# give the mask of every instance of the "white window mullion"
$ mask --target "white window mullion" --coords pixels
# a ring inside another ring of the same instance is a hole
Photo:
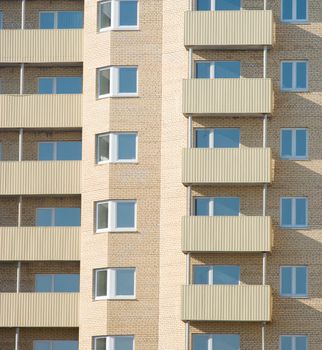
[[[292,289],[291,293],[292,295],[296,295],[296,267],[292,267],[292,276],[291,274],[292,282]]]
[[[296,20],[297,18],[297,11],[296,0],[292,0],[292,20]]]
[[[216,0],[211,0],[211,11],[215,11],[215,6]]]
[[[297,199],[293,198],[291,200],[291,216],[292,214],[291,222],[293,227],[296,226],[296,200]]]
[[[296,80],[297,82],[296,73],[296,62],[292,62],[292,89],[295,90],[296,88]]]
[[[110,151],[109,149],[110,157],[110,162],[115,162],[117,159],[117,146],[118,138],[117,134],[113,133],[110,133]]]
[[[51,208],[51,226],[54,226],[55,224],[55,210],[56,212],[55,208]]]
[[[215,212],[214,203],[214,198],[210,198],[209,203],[209,216],[214,216],[214,210]]]
[[[213,339],[214,335],[210,335],[208,339],[208,350],[213,350]]]
[[[214,129],[211,129],[209,135],[209,148],[214,148],[215,146],[214,131]]]
[[[213,78],[211,79],[215,78],[215,63],[213,60],[210,65],[210,78]]]
[[[112,24],[112,28],[115,29],[119,27],[120,5],[120,4],[118,0],[112,0],[111,5],[111,10]]]
[[[116,67],[111,67],[110,70],[110,88],[110,92],[111,96],[114,96],[118,94],[118,68]]]
[[[212,266],[210,266],[208,272],[208,283],[209,285],[213,285],[214,279],[214,267]]]
[[[294,335],[292,338],[292,350],[296,350],[296,338]]]
[[[115,348],[115,338],[113,337],[107,337],[106,346],[107,344],[107,350],[114,350]]]
[[[53,160],[57,160],[57,154],[58,142],[53,142]]]
[[[292,157],[296,157],[296,130],[292,129],[291,132],[291,137],[292,147],[291,145],[292,150],[291,151]]]
[[[109,201],[108,204],[108,230],[113,230],[115,227],[114,213],[115,209],[115,203],[113,201]]]

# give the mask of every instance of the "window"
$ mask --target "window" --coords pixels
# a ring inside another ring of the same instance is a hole
[[[125,30],[134,30],[138,29],[138,0],[109,0],[107,1],[100,1],[98,4],[98,27],[99,31],[105,31],[109,29],[116,30],[114,29]]]
[[[4,16],[2,11],[0,11],[0,30],[3,29],[4,25]]]
[[[45,293],[54,292],[61,292],[59,293],[68,292],[75,292],[73,293],[79,292],[79,284],[80,282],[78,274],[36,274],[35,287],[35,292],[47,292]]]
[[[195,73],[196,78],[204,79],[217,78],[240,78],[240,61],[197,61],[196,64],[196,75]]]
[[[132,336],[107,336],[103,337],[95,337],[94,340],[95,345],[94,350],[134,350],[134,337]]]
[[[100,269],[95,271],[95,299],[135,299],[135,268],[109,268],[107,269]]]
[[[307,336],[299,335],[284,335],[280,337],[280,350],[308,350],[308,338]]]
[[[195,136],[195,147],[200,148],[239,148],[240,144],[240,128],[223,128],[207,129],[203,128],[201,129],[196,129]]]
[[[56,142],[38,142],[38,160],[42,160],[46,161],[51,160],[81,160],[82,154],[82,145],[80,141],[60,141]]]
[[[222,285],[238,285],[240,281],[240,267],[232,265],[213,265],[209,266],[202,265],[198,266],[194,266],[193,273],[193,283],[196,284]]]
[[[282,1],[281,12],[281,17],[283,22],[303,22],[308,21],[308,0],[280,0]]]
[[[195,199],[195,215],[200,216],[239,216],[240,210],[240,199],[237,197],[217,197],[213,198],[205,197],[199,197]]]
[[[280,151],[280,155],[282,159],[308,159],[308,130],[304,128],[299,129],[281,129]]]
[[[78,341],[76,340],[37,340],[33,342],[33,350],[78,350]]]
[[[96,145],[97,149],[96,153],[97,157],[97,163],[116,162],[133,162],[137,161],[137,133],[107,133],[103,134],[97,135]]]
[[[197,0],[197,10],[200,11],[221,10],[240,10],[241,8],[241,0]]]
[[[240,336],[236,334],[192,334],[192,350],[240,350]]]
[[[83,28],[83,11],[63,11],[49,12],[39,12],[39,25],[40,29],[76,29]]]
[[[38,93],[41,94],[82,94],[82,77],[41,77],[38,81]]]
[[[308,61],[283,61],[281,64],[281,91],[308,91]]]
[[[80,226],[80,208],[36,208],[36,226]]]
[[[308,277],[307,266],[282,266],[280,269],[280,295],[287,297],[308,297],[308,287],[307,289],[308,281]]]
[[[119,231],[136,231],[136,201],[130,200],[120,200],[116,201],[112,201],[96,202],[96,232]]]
[[[110,97],[122,96],[126,97],[137,96],[138,90],[137,86],[138,76],[137,67],[129,67],[109,67],[99,68],[97,71],[97,76],[98,84],[97,83],[98,92],[97,93],[99,98]]]
[[[3,159],[3,146],[1,142],[0,143],[0,161],[4,160]]]
[[[285,197],[281,199],[281,204],[280,225],[281,227],[290,228],[299,228],[308,226],[308,199],[304,197]]]

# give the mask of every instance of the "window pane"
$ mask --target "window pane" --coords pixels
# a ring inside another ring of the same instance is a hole
[[[127,1],[121,0],[120,3],[120,26],[133,26],[137,25],[137,1]]]
[[[110,160],[109,159],[109,135],[101,135],[99,136],[98,137],[98,162],[102,162]]]
[[[52,220],[52,209],[50,208],[38,208],[36,211],[36,226],[51,226],[53,225]]]
[[[296,342],[296,349],[294,350],[307,350],[307,337],[305,336],[297,336],[296,339],[295,344]]]
[[[72,292],[76,293],[80,291],[79,290],[80,279],[78,274],[56,274],[58,275],[54,275],[54,292]]]
[[[131,202],[118,202],[116,204],[116,208],[117,212],[116,214],[117,218],[116,227],[119,228],[134,228],[135,226],[135,203]]]
[[[134,295],[134,270],[132,269],[118,269],[120,270],[116,270],[116,295]]]
[[[214,284],[235,285],[239,284],[240,276],[240,267],[238,266],[214,266]]]
[[[296,294],[302,295],[306,295],[307,293],[307,268],[305,267],[297,267],[296,270]]]
[[[118,137],[118,160],[131,160],[136,159],[136,134],[119,134]]]
[[[193,283],[196,284],[209,284],[209,273],[210,267],[208,266],[194,266],[193,273]]]
[[[107,350],[106,347],[106,338],[99,338],[95,339],[95,350]]]
[[[52,275],[36,275],[35,288],[35,292],[52,292]]]
[[[285,20],[292,20],[292,0],[282,0],[282,19]]]
[[[53,78],[39,78],[38,83],[38,93],[41,94],[52,94],[54,93]]]
[[[80,208],[56,208],[55,213],[55,226],[80,226]]]
[[[219,128],[214,130],[214,144],[215,148],[238,148],[240,143],[240,129],[236,128]]]
[[[111,26],[111,1],[106,1],[108,2],[103,2],[99,3],[100,22],[100,29],[107,28]]]
[[[209,136],[210,138],[210,130],[208,129],[197,129],[196,132],[196,147],[199,148],[206,148],[210,147]]]
[[[283,199],[282,200],[282,208],[281,212],[282,220],[281,219],[282,226],[288,226],[292,225],[292,200],[290,199],[285,198]]]
[[[98,95],[101,96],[106,95],[110,93],[110,69],[101,69],[103,70],[99,70],[99,85],[98,83],[99,88]]]
[[[34,346],[33,350],[52,350],[51,347],[50,342],[48,341],[34,341],[33,346],[34,344]]]
[[[223,350],[240,350],[240,336],[238,335],[214,335],[213,338],[213,349],[216,350],[218,349]]]
[[[296,65],[296,88],[299,89],[306,89],[307,87],[307,63],[305,62],[297,62]]]
[[[98,203],[97,206],[97,212],[98,210],[97,217],[97,228],[98,230],[103,229],[107,229],[108,227],[108,204],[107,202],[105,203]]]
[[[292,350],[292,337],[288,336],[282,336],[281,339],[281,349],[279,350]]]
[[[80,77],[57,77],[57,89],[56,93],[59,94],[78,94],[82,93],[82,78]]]
[[[197,11],[207,11],[211,10],[211,0],[197,0]]]
[[[295,224],[301,226],[305,226],[307,223],[306,212],[306,208],[307,200],[304,198],[300,198],[295,200],[296,206],[296,220]]]
[[[65,142],[58,142],[57,145],[57,160],[81,160],[82,150],[82,143],[77,141],[69,141]]]
[[[236,197],[226,198],[221,198],[219,197],[214,199],[215,202],[214,207],[214,215],[217,216],[238,216],[240,211],[240,199]]]
[[[97,271],[96,276],[96,295],[97,297],[102,296],[107,296],[107,272],[106,270],[104,271]]]
[[[281,144],[281,155],[284,157],[291,157],[292,155],[292,131],[290,130],[282,130],[281,137],[282,137]]]
[[[282,65],[282,88],[285,89],[292,89],[292,63],[290,62],[283,62]]]
[[[122,93],[136,93],[137,91],[137,68],[120,68],[119,71],[119,92]]]
[[[40,29],[54,29],[55,27],[55,14],[52,12],[40,12],[39,15],[40,19],[39,22]]]
[[[120,336],[116,336],[118,337],[115,337],[115,350],[133,350],[133,337]]]
[[[306,151],[307,145],[307,130],[296,130],[296,156],[301,157],[305,157],[307,153],[307,149]]]
[[[240,78],[240,62],[238,61],[219,61],[215,62],[215,78]]]
[[[51,350],[78,350],[78,341],[66,341],[59,340],[51,342],[53,345]]]
[[[63,12],[58,12],[58,29],[74,29],[83,28],[83,12],[81,11],[61,11]]]
[[[216,4],[215,10],[240,10],[240,0],[216,0],[215,4]]]
[[[210,77],[210,69],[211,65],[210,62],[197,62],[196,65],[196,78],[202,78],[209,79]]]
[[[296,19],[301,20],[306,20],[307,18],[307,0],[296,0]]]
[[[39,143],[38,146],[38,160],[42,160],[44,161],[49,160],[53,160],[54,158],[54,145],[53,143],[45,142],[43,143]]]
[[[195,215],[200,216],[209,216],[210,214],[209,209],[209,205],[210,199],[208,198],[196,198],[195,201]]]
[[[193,334],[192,339],[193,346],[192,347],[193,350],[208,350],[208,342],[209,336],[205,334],[197,335],[198,334]]]
[[[0,30],[3,29],[4,25],[3,24],[3,19],[4,15],[3,17],[3,13],[4,12],[0,11]]]
[[[292,293],[292,268],[290,267],[285,267],[281,268],[281,294],[284,295],[291,295]]]

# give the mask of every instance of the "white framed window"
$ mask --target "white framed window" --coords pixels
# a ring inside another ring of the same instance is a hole
[[[1,142],[0,143],[0,161],[4,160],[3,159],[3,146]]]
[[[105,269],[99,269],[95,270],[95,300],[104,299],[135,299],[136,295],[136,268],[107,268]]]
[[[196,197],[194,203],[194,210],[196,216],[240,216],[240,197]]]
[[[105,232],[127,232],[136,231],[136,215],[137,217],[136,200],[110,200],[106,201],[96,202],[96,233]]]
[[[211,79],[216,78],[214,79],[233,78],[240,78],[241,72],[241,68],[240,61],[230,61],[196,61],[195,66],[195,77],[199,79]]]
[[[0,30],[4,28],[4,16],[3,11],[0,11]]]
[[[135,66],[112,66],[108,67],[97,68],[97,94],[98,98],[113,97],[134,97],[138,96],[138,68]]]
[[[41,94],[82,94],[82,77],[72,76],[66,76],[64,77],[42,77],[38,78],[38,93]]]
[[[304,298],[308,297],[308,266],[280,266],[280,295],[286,297],[300,298]]]
[[[192,350],[240,350],[240,334],[192,334]]]
[[[305,197],[282,197],[280,200],[280,226],[286,228],[304,228],[308,226],[308,199]]]
[[[44,227],[51,226],[80,226],[80,215],[81,213],[80,208],[65,208],[59,207],[61,208],[36,208],[36,226],[40,226]]]
[[[237,11],[241,9],[241,0],[196,0],[196,10],[199,11]]]
[[[240,285],[240,266],[234,265],[195,265],[193,268],[193,284],[221,285]]]
[[[134,350],[134,336],[130,335],[123,335],[121,336],[104,336],[94,337],[94,350]]]
[[[101,32],[108,30],[139,30],[139,8],[137,0],[105,0],[98,2],[98,30]]]
[[[80,278],[79,274],[36,274],[35,279],[35,292],[50,293],[67,293],[65,292],[74,293],[79,293]]]
[[[282,22],[296,23],[307,22],[308,20],[308,0],[281,0],[281,18]]]
[[[280,336],[280,350],[308,350],[308,336],[304,335],[284,335]]]
[[[37,340],[33,341],[33,350],[78,350],[78,341],[76,340]]]
[[[82,145],[81,141],[57,141],[53,142],[38,142],[38,160],[48,161],[49,160],[81,160],[82,154]]]
[[[96,161],[98,164],[107,163],[122,163],[137,162],[137,158],[138,140],[137,133],[132,132],[130,133],[123,132],[119,133],[108,133],[100,134],[96,135]]]
[[[83,28],[83,19],[84,15],[83,11],[39,11],[39,28],[42,29],[79,29]]]
[[[195,130],[195,147],[198,148],[240,148],[240,128],[219,128],[211,129],[203,128],[199,128]]]
[[[282,128],[280,134],[280,157],[283,159],[289,159],[304,160],[308,159],[308,129],[304,128]]]
[[[308,84],[309,86],[308,77],[308,60],[302,60],[298,61],[281,61],[281,91],[298,92],[303,92],[308,91]]]

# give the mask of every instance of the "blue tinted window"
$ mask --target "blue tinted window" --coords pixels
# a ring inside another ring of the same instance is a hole
[[[299,89],[306,89],[307,87],[307,63],[305,62],[297,62],[296,65],[296,88]]]
[[[211,63],[209,62],[197,62],[196,65],[196,78],[200,78],[209,79],[210,77],[210,71]]]
[[[121,160],[132,160],[136,159],[136,134],[119,134],[118,137],[118,159]]]
[[[296,270],[296,294],[302,295],[306,295],[307,293],[307,268],[305,267],[297,267]]]
[[[293,0],[282,0],[282,19],[285,20],[292,20],[293,14],[292,16],[293,10]]]
[[[33,345],[33,350],[52,350],[51,346],[51,342],[49,341],[36,341],[33,343],[34,347]]]
[[[52,349],[50,350],[78,350],[78,341],[68,341],[58,340],[56,341],[52,341]]]
[[[282,65],[282,89],[292,89],[292,63],[290,62],[283,62]]]
[[[196,198],[195,201],[195,215],[200,216],[208,216],[210,215],[209,210],[209,205],[210,199],[208,198]]]
[[[237,148],[239,147],[240,139],[240,129],[236,128],[219,128],[214,130],[214,147],[217,148]]]
[[[296,349],[294,350],[307,350],[307,337],[305,336],[297,336],[295,341],[296,347]]]
[[[305,226],[307,223],[306,206],[307,202],[306,198],[297,198],[299,199],[295,199],[296,207],[296,216],[295,225],[300,226]]]
[[[292,267],[284,267],[282,268],[281,269],[281,294],[284,295],[288,295],[292,294]]]
[[[83,12],[81,11],[65,11],[67,12],[62,11],[64,12],[58,12],[58,19],[57,28],[60,29],[74,29],[83,28]]]
[[[39,15],[39,25],[40,29],[54,29],[55,27],[55,13],[53,12],[41,12]]]
[[[240,267],[238,266],[214,266],[214,284],[225,285],[235,285],[239,284],[240,276]]]
[[[224,335],[214,335],[213,338],[213,349],[216,350],[218,349],[223,350],[240,350],[240,336],[238,335],[230,335],[226,334]]]
[[[52,226],[53,224],[53,213],[51,208],[38,208],[36,212],[36,226]]]
[[[116,205],[117,207],[116,212],[117,218],[116,227],[119,228],[134,228],[135,226],[135,203],[131,202],[117,202]]]
[[[42,142],[38,144],[38,159],[41,160],[45,161],[48,160],[54,160],[54,143],[46,142]]]
[[[51,94],[55,93],[54,90],[54,79],[52,78],[39,78],[38,83],[38,93],[41,94]]]
[[[308,155],[307,144],[307,129],[287,129],[281,131],[281,157],[289,159],[306,159]]]
[[[307,18],[307,0],[296,0],[296,14],[297,20],[306,20]]]
[[[292,155],[292,131],[290,130],[282,130],[281,135],[281,156],[284,157],[291,157]]]
[[[222,197],[218,197],[214,199],[214,215],[217,216],[238,216],[240,211],[240,199],[237,197],[226,197],[228,198]]]
[[[133,350],[133,346],[134,340],[133,342],[133,337],[122,336],[118,336],[114,338],[115,345],[114,346],[114,350]]]
[[[0,30],[3,29],[4,25],[3,24],[3,19],[4,15],[3,17],[3,13],[4,12],[0,11]]]
[[[196,131],[196,141],[195,143],[197,148],[208,148],[210,147],[209,138],[210,134],[210,130],[208,129],[199,129],[197,130]]]
[[[137,24],[137,1],[126,1],[122,0],[121,2],[120,0],[120,26],[136,26]]]
[[[134,275],[135,273],[133,269],[120,269],[116,271],[116,295],[134,295]]]
[[[111,12],[111,1],[106,1],[108,2],[100,2],[99,5],[99,17],[100,15],[99,28],[102,29],[107,28],[111,26],[112,15]]]
[[[307,154],[307,130],[301,129],[303,130],[296,130],[296,156],[303,157],[305,157]]]
[[[193,279],[193,283],[196,284],[208,284],[209,282],[209,273],[210,267],[208,266],[195,266],[194,268]]]
[[[281,223],[282,221],[282,226],[288,226],[292,225],[292,199],[290,198],[283,198],[282,201],[282,207],[281,214],[282,218]]]
[[[57,160],[81,160],[82,154],[82,146],[81,142],[72,141],[68,141],[66,142],[58,142],[57,145]]]
[[[197,11],[207,11],[211,10],[211,0],[197,0]]]
[[[55,226],[80,226],[80,208],[55,208]]]
[[[192,349],[195,350],[208,350],[208,341],[209,337],[208,335],[200,334],[193,334],[192,339]]]
[[[56,274],[58,275],[54,275],[54,292],[62,292],[60,293],[67,292],[72,292],[74,293],[79,292],[79,286],[80,282],[79,275],[77,274]]]
[[[56,92],[58,94],[78,94],[82,93],[82,78],[80,77],[57,77],[56,79],[57,83]]]
[[[241,4],[240,5],[240,0],[216,0],[215,3],[215,9],[218,10],[236,10],[234,11],[240,10]]]
[[[52,292],[53,284],[52,275],[36,275],[35,288],[35,292]]]
[[[137,68],[120,68],[119,71],[119,92],[122,93],[136,93],[137,91]]]
[[[240,62],[238,61],[216,61],[215,64],[215,78],[240,78]]]

